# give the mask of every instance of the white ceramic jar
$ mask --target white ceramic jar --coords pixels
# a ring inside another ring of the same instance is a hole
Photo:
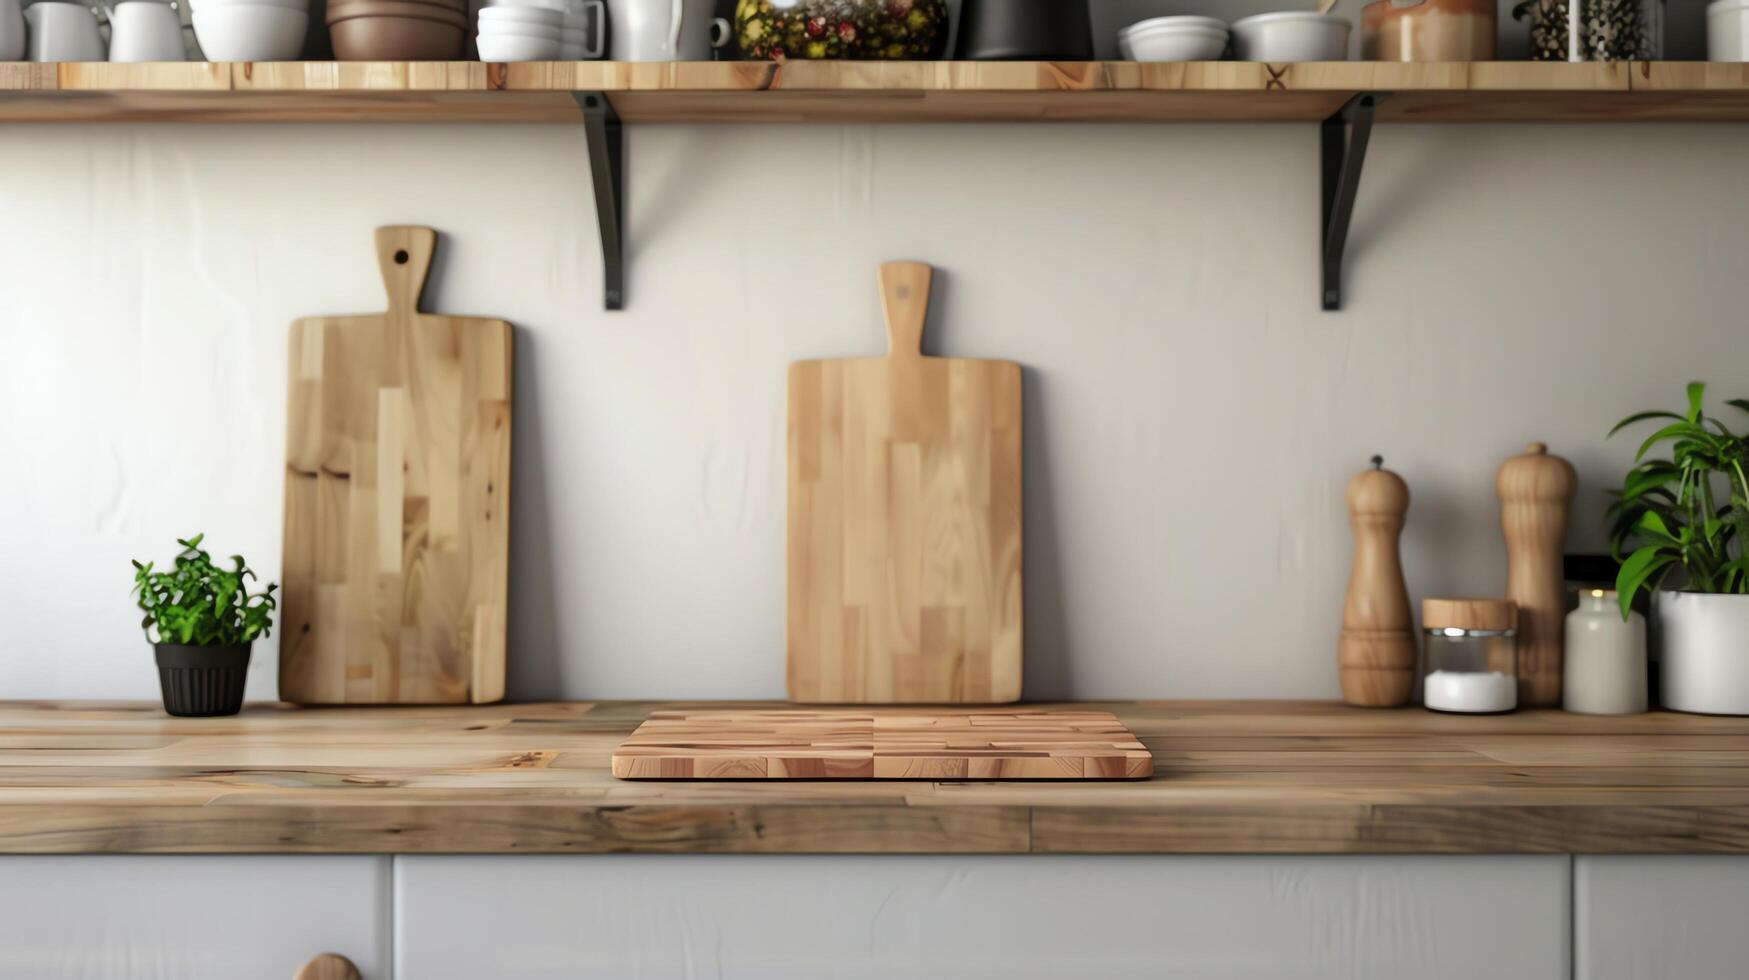
[[[1624,620],[1612,590],[1586,589],[1579,594],[1579,606],[1565,618],[1563,684],[1563,709],[1573,713],[1606,715],[1635,714],[1648,710],[1647,685],[1646,623],[1637,611]]]
[[[1707,30],[1708,60],[1715,62],[1743,62],[1749,59],[1749,0],[1716,0],[1707,7]]]

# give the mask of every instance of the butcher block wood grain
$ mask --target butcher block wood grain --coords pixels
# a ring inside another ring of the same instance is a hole
[[[577,124],[576,91],[601,91],[626,123],[845,123],[988,121],[1024,122],[1321,121],[1362,92],[1389,93],[1377,110],[1380,122],[1749,120],[1749,86],[1738,66],[1655,62],[1530,63],[1526,62],[1367,63],[859,62],[793,60],[788,62],[617,63],[604,61],[511,63],[345,62],[137,64],[0,64],[0,122],[481,122]]]
[[[864,709],[654,712],[613,754],[612,773],[622,779],[901,779],[963,780],[1050,779],[1141,779],[1153,774],[1152,755],[1109,711],[1033,710]]]
[[[629,702],[299,709],[283,705],[247,705],[239,717],[169,719],[155,702],[0,703],[0,853],[1020,853],[1029,852],[1274,853],[1749,853],[1749,719],[1663,713],[1592,717],[1541,709],[1484,717],[1276,700],[1027,704],[1026,710],[1110,711],[1153,754],[1156,771],[1151,779],[1122,781],[775,780],[626,782],[611,775],[614,750],[654,713],[780,709],[783,704]]]
[[[1020,366],[1011,362],[923,356],[920,349],[931,281],[930,267],[913,261],[883,264],[879,278],[889,344],[886,356],[805,361],[791,365],[788,380],[788,693],[792,700],[810,703],[1003,703],[1020,697],[1022,641],[1021,482],[1022,419]]]
[[[417,308],[438,238],[431,228],[387,227],[376,231],[376,253],[389,297],[383,314],[305,318],[291,329],[279,688],[284,700],[311,704],[478,703],[500,700],[504,690],[511,423],[511,327],[504,321],[423,314]]]

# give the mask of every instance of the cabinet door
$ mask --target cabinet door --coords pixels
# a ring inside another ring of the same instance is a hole
[[[367,980],[387,980],[389,958],[388,858],[364,856],[69,855],[0,857],[0,978],[41,980],[151,977],[158,980],[290,980],[303,964],[321,952],[336,952],[352,960]]]
[[[1565,980],[1568,974],[1568,857],[910,856],[906,857],[602,855],[598,856],[412,856],[396,858],[396,975],[420,980],[662,978],[961,978],[1271,978]]]
[[[1749,975],[1749,856],[1630,855],[1575,858],[1575,954],[1577,980],[1718,980]]]

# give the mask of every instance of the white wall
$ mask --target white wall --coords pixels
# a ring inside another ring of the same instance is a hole
[[[172,538],[199,530],[271,572],[279,563],[285,329],[296,316],[382,307],[369,230],[380,223],[429,223],[445,232],[428,304],[449,312],[502,315],[518,325],[511,688],[513,697],[746,697],[782,695],[783,375],[789,360],[881,350],[874,266],[904,256],[939,266],[929,341],[936,353],[1007,357],[1026,365],[1028,696],[1334,696],[1333,648],[1350,548],[1341,496],[1346,478],[1379,451],[1414,489],[1405,553],[1412,594],[1497,594],[1504,577],[1491,475],[1501,459],[1540,438],[1578,465],[1583,480],[1570,550],[1598,548],[1604,488],[1618,479],[1633,447],[1601,436],[1632,409],[1678,405],[1687,379],[1709,378],[1721,398],[1749,396],[1747,131],[1737,126],[1381,127],[1373,141],[1351,239],[1346,311],[1317,309],[1317,128],[1286,125],[641,127],[629,131],[629,310],[606,314],[581,127],[8,127],[0,144],[0,330],[0,455],[11,467],[0,489],[0,697],[155,696],[155,675],[128,598],[129,557],[169,558]],[[258,645],[250,696],[273,696],[275,641]]]

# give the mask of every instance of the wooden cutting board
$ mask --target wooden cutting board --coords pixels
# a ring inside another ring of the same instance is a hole
[[[931,276],[930,266],[909,261],[882,265],[879,276],[889,344],[886,356],[805,361],[791,365],[788,380],[788,692],[791,700],[814,703],[1002,703],[1020,698],[1022,650],[1021,369],[1013,362],[925,357],[920,350]]]
[[[612,772],[621,779],[926,779],[930,780],[1075,779],[1144,779],[1152,775],[1152,755],[1115,716],[1105,711],[1057,710],[876,708],[869,709],[656,711],[613,753]]]
[[[376,230],[376,252],[388,295],[385,314],[302,318],[291,327],[279,690],[282,700],[321,704],[477,703],[501,700],[504,690],[511,420],[512,330],[504,321],[423,314],[417,311],[438,236],[429,228],[387,227]]]

